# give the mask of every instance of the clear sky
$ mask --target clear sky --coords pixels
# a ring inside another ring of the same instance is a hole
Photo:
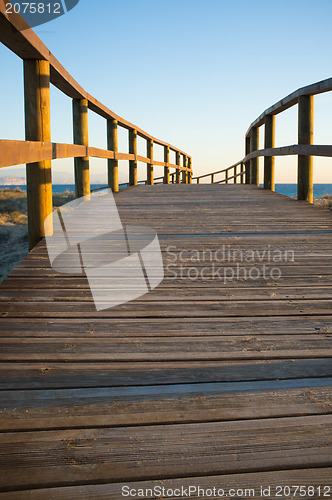
[[[265,0],[130,0],[80,0],[78,6],[64,16],[34,30],[64,66],[85,89],[115,112],[153,135],[182,149],[192,156],[195,173],[203,173],[227,167],[244,156],[244,135],[251,122],[265,109],[299,87],[331,77],[332,29],[332,0],[280,0],[273,2]],[[1,72],[0,139],[24,139],[22,61],[4,47],[0,46]],[[52,88],[52,141],[57,142],[72,142],[71,101],[57,90]],[[315,128],[314,143],[319,144],[332,144],[332,92],[315,97]],[[297,143],[297,107],[276,117],[276,146]],[[296,182],[296,156],[276,160],[276,182]],[[106,147],[106,121],[90,113],[90,146]],[[332,159],[315,159],[315,182],[332,183]],[[106,160],[92,160],[92,180],[106,180]],[[65,172],[72,178],[73,160],[53,161],[54,173]],[[127,151],[126,132],[120,134],[121,151]],[[127,162],[121,162],[121,180],[127,180]],[[2,169],[0,176],[21,173],[16,169]],[[140,179],[146,175],[142,164],[139,173]],[[143,141],[139,143],[140,152],[145,153]],[[156,175],[163,170],[156,167]]]

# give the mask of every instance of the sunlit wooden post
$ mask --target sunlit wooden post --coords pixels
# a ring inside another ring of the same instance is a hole
[[[245,163],[245,183],[247,184],[251,184],[251,164],[250,160],[246,162]],[[247,136],[245,139],[245,156],[247,156],[250,152],[250,136]]]
[[[233,174],[234,178],[234,184],[237,184],[237,166],[236,167],[235,165]]]
[[[163,183],[165,184],[169,184],[170,182],[170,174],[169,167],[166,165],[165,165],[164,170],[164,176]],[[170,150],[169,146],[164,146],[164,160],[165,164],[169,163]]]
[[[313,96],[306,95],[299,97],[298,103],[298,144],[313,144],[313,131],[314,101]],[[298,200],[305,200],[313,204],[313,157],[308,155],[298,155]]]
[[[197,184],[200,184],[200,178],[198,176],[197,180]]]
[[[182,172],[182,183],[187,183],[187,172],[188,171],[184,170]],[[183,167],[186,168],[187,166],[187,156],[185,155],[183,155]]]
[[[275,192],[275,156],[265,157],[264,159],[264,188]],[[265,137],[264,148],[275,148],[275,115],[265,115]]]
[[[241,179],[241,184],[244,184],[245,182],[245,175],[246,177],[245,170],[245,164],[243,163],[242,162],[240,166],[242,174],[240,177]]]
[[[129,160],[129,185],[132,186],[136,186],[137,184],[137,162],[136,158],[137,152],[137,131],[134,129],[130,129],[129,132],[129,154],[131,154],[135,155],[135,159],[133,160]]]
[[[191,184],[192,184],[192,161],[191,157],[189,157],[188,162],[188,166],[190,169],[190,171],[188,173],[188,183]]]
[[[180,167],[181,157],[180,152],[177,151],[176,154],[176,165],[179,167]],[[179,184],[180,182],[180,169],[178,168],[176,171],[176,183]]]
[[[89,142],[88,137],[88,99],[73,99],[73,119],[74,143],[81,145],[88,146]],[[75,192],[77,198],[90,194],[90,182],[89,159],[88,157],[75,158]]]
[[[147,185],[153,185],[154,183],[154,170],[153,163],[149,163],[151,164],[147,164]],[[147,156],[152,162],[153,160],[153,140],[151,139],[147,139]]]
[[[107,119],[107,146],[110,151],[118,152],[118,121],[114,119]],[[114,192],[119,192],[118,167],[118,159],[108,159],[108,187]]]
[[[49,62],[42,60],[24,60],[24,67],[25,118],[25,136],[27,141],[51,142],[50,106],[50,66]],[[29,234],[29,245],[30,251],[45,235],[45,231],[44,224],[45,220],[52,212],[52,182],[51,161],[45,161],[28,164],[26,165],[27,175],[28,228]],[[48,230],[48,234],[52,234],[51,224]]]
[[[226,170],[225,173],[225,183],[228,184],[229,182],[229,170]]]
[[[259,174],[258,157],[251,159],[251,183],[255,185],[259,186]],[[253,127],[251,131],[251,139],[250,143],[251,147],[251,152],[257,151],[259,147],[259,128],[257,127]]]

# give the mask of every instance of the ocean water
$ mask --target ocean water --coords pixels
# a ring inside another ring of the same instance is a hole
[[[287,196],[292,197],[297,197],[297,184],[276,184],[276,191]],[[314,198],[320,198],[326,194],[332,195],[332,184],[314,184]],[[63,193],[67,191],[74,192],[75,186],[71,184],[66,185],[53,185],[53,193]],[[26,186],[6,186],[0,185],[0,189],[7,188],[14,188],[18,187],[21,189],[26,191]],[[92,184],[90,189],[96,189],[104,186],[96,184]]]

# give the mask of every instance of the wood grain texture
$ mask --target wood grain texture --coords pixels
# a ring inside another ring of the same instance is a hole
[[[0,388],[1,498],[120,498],[121,486],[126,482],[134,488],[140,485],[192,483],[215,484],[262,485],[300,481],[306,484],[327,484],[331,468],[332,294],[332,212],[250,185],[163,184],[156,186],[130,187],[114,195],[123,225],[148,225],[158,232],[165,268],[165,279],[159,287],[135,301],[98,313],[94,309],[91,292],[84,276],[58,274],[50,268],[44,242],[40,243],[0,287]],[[227,281],[213,277],[213,263],[223,269],[239,265],[250,271],[256,267],[279,267],[281,278],[246,279],[241,275]],[[186,273],[193,267],[199,271],[205,269],[205,275],[192,280]],[[274,262],[272,256],[277,252],[292,252],[280,262]],[[90,257],[97,260],[100,255],[92,249]]]

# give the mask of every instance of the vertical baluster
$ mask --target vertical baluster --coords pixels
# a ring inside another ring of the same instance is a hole
[[[147,164],[147,184],[149,185],[153,185],[154,183],[154,168],[153,163],[149,163],[151,164]],[[153,144],[154,144],[152,139],[147,139],[147,156],[152,162],[153,160]]]
[[[136,186],[137,184],[137,162],[136,158],[137,152],[137,131],[134,129],[130,129],[129,132],[129,153],[135,155],[135,159],[129,161],[129,185],[132,186]]]
[[[73,99],[73,116],[74,138],[74,143],[77,144],[87,146],[89,142],[88,137],[88,99]],[[75,189],[77,198],[90,194],[90,182],[89,159],[88,157],[82,157],[78,158],[75,158]]]
[[[242,174],[241,177],[241,184],[244,184],[245,182],[245,164],[243,163],[242,162],[240,166]]]
[[[114,119],[107,119],[107,133],[108,149],[117,153],[118,151],[118,121]],[[118,167],[118,159],[108,159],[108,187],[114,192],[119,192]]]
[[[164,170],[164,178],[163,183],[165,184],[169,184],[170,182],[170,174],[169,167],[166,165],[165,165]],[[164,160],[165,164],[168,164],[169,163],[169,159],[170,151],[169,146],[164,146]]]
[[[183,170],[182,173],[182,183],[187,183],[187,174],[186,170]],[[183,155],[183,167],[186,168],[187,164],[187,159],[186,155]]]
[[[245,163],[245,183],[247,184],[251,184],[251,177],[252,179],[251,170],[251,164],[250,160]],[[247,156],[250,152],[250,136],[247,136],[245,139],[245,155]]]
[[[313,122],[314,108],[313,110],[314,101],[313,96],[299,96],[298,109],[298,144],[313,144]],[[308,155],[298,155],[298,200],[305,200],[313,204],[313,157]]]
[[[275,192],[275,159],[274,155],[269,157],[264,157],[264,188]],[[265,139],[264,148],[266,149],[275,147],[275,115],[265,115]]]
[[[176,164],[179,168],[180,167],[181,157],[179,152],[177,150],[176,155]],[[176,171],[176,183],[179,184],[180,182],[180,171],[178,168]]]
[[[43,60],[24,60],[24,67],[25,118],[25,135],[27,141],[51,142],[50,108],[50,66],[48,62]],[[45,161],[28,164],[26,165],[27,175],[28,228],[29,236],[29,245],[30,251],[45,235],[45,231],[44,224],[45,220],[52,212],[52,182],[51,161]],[[51,224],[48,230],[48,234],[52,234]]]
[[[259,173],[258,158],[256,157],[251,160],[251,177],[252,175],[251,182],[253,184],[259,186]],[[251,142],[250,140],[251,148],[251,152],[257,151],[259,148],[259,128],[257,127],[253,127],[251,131]]]

